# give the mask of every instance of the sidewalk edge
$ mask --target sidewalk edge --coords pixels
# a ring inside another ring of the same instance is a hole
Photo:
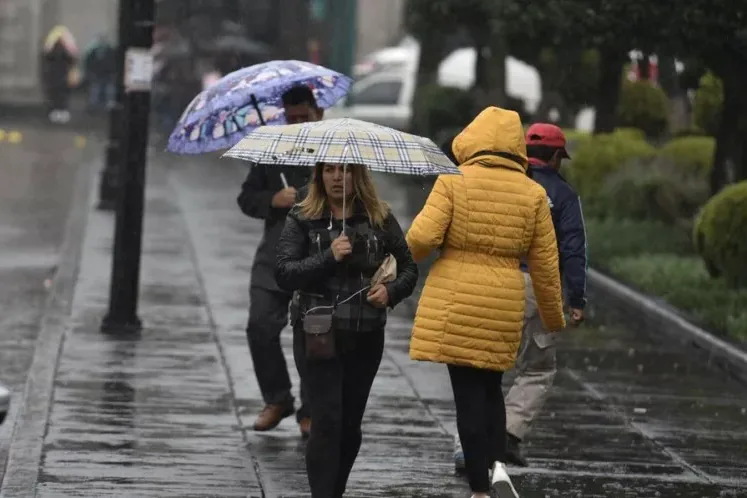
[[[166,180],[166,185],[175,199],[187,236],[189,257],[194,268],[208,317],[213,339],[219,354],[222,367],[226,376],[227,383],[231,394],[233,411],[238,427],[242,427],[242,421],[240,410],[235,401],[237,399],[236,390],[229,365],[227,359],[226,346],[221,339],[217,322],[214,315],[203,272],[200,264],[192,230],[183,207],[179,190],[172,175],[170,166],[166,165],[163,169]],[[269,494],[269,483],[265,480],[261,471],[261,464],[254,454],[246,431],[242,429],[241,436],[244,445],[248,450],[252,468],[256,476],[260,494],[260,498],[267,498]],[[255,498],[255,495],[247,495],[248,497]]]
[[[618,302],[621,306],[630,311],[640,314],[646,324],[651,330],[665,334],[680,342],[705,351],[710,359],[739,379],[743,383],[747,384],[747,353],[688,321],[675,313],[659,305],[650,298],[593,269],[589,269],[588,276],[590,286],[608,298]]]
[[[4,479],[0,485],[0,498],[9,498],[35,496],[29,492],[37,486],[44,439],[46,434],[56,371],[65,334],[69,328],[70,317],[79,270],[85,232],[92,200],[95,160],[88,160],[78,169],[71,206],[69,211],[57,269],[44,305],[40,328],[22,399],[16,417],[5,467]]]

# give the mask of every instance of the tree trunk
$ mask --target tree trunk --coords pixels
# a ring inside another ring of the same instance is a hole
[[[505,107],[507,103],[506,88],[506,73],[505,68],[506,64],[507,50],[503,37],[498,34],[491,34],[489,27],[485,25],[485,29],[476,29],[474,37],[477,56],[475,70],[475,81],[473,91],[475,95],[475,103],[478,111],[488,106]]]
[[[438,83],[438,69],[441,61],[444,55],[444,49],[445,45],[444,38],[441,34],[434,31],[429,31],[419,40],[420,50],[417,71],[417,87]]]
[[[616,123],[616,111],[619,99],[622,82],[622,74],[625,57],[617,53],[605,51],[600,51],[600,70],[599,85],[597,91],[594,131],[596,133],[609,133],[615,130]]]
[[[741,151],[739,127],[740,121],[740,88],[737,74],[721,73],[724,95],[721,119],[716,137],[713,166],[710,179],[711,192],[713,196],[731,182],[734,176],[734,170],[739,161],[739,156]]]
[[[414,133],[423,135],[427,134],[428,128],[428,123],[423,122],[422,110],[418,104],[419,100],[420,89],[425,86],[432,84],[436,84],[438,80],[438,69],[443,56],[445,47],[444,38],[440,33],[434,31],[430,31],[423,35],[419,41],[420,50],[417,71],[415,93],[413,97],[412,113],[410,125],[410,128]]]
[[[739,182],[743,181],[747,181],[747,140],[741,140],[741,159],[736,166],[735,173],[735,181]],[[747,132],[747,123],[744,123],[743,130]],[[744,136],[744,131],[741,135]],[[747,121],[745,118],[744,121]]]

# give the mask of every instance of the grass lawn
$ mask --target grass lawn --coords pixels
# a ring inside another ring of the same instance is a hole
[[[717,333],[725,334],[733,340],[747,342],[747,290],[737,290],[728,288],[723,280],[710,278],[700,258],[694,253],[688,232],[680,228],[650,221],[624,221],[587,219],[587,230],[589,241],[590,265],[648,294],[658,296],[688,314],[694,322]]]

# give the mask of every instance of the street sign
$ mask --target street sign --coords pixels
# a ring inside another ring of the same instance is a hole
[[[152,83],[154,62],[152,52],[148,49],[131,47],[127,49],[125,56],[124,86],[127,93],[134,92],[150,92]]]

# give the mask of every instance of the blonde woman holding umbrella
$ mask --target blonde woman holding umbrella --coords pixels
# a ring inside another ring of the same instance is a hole
[[[306,363],[306,385],[309,392],[312,426],[306,453],[306,465],[312,498],[342,498],[362,441],[361,425],[371,388],[383,354],[387,310],[411,295],[417,282],[418,272],[399,224],[389,208],[379,197],[370,170],[409,174],[458,171],[431,141],[349,118],[289,126],[263,127],[250,134],[226,155],[263,163],[314,167],[306,197],[290,211],[277,247],[276,279],[281,288],[295,292],[294,349],[295,358]]]

